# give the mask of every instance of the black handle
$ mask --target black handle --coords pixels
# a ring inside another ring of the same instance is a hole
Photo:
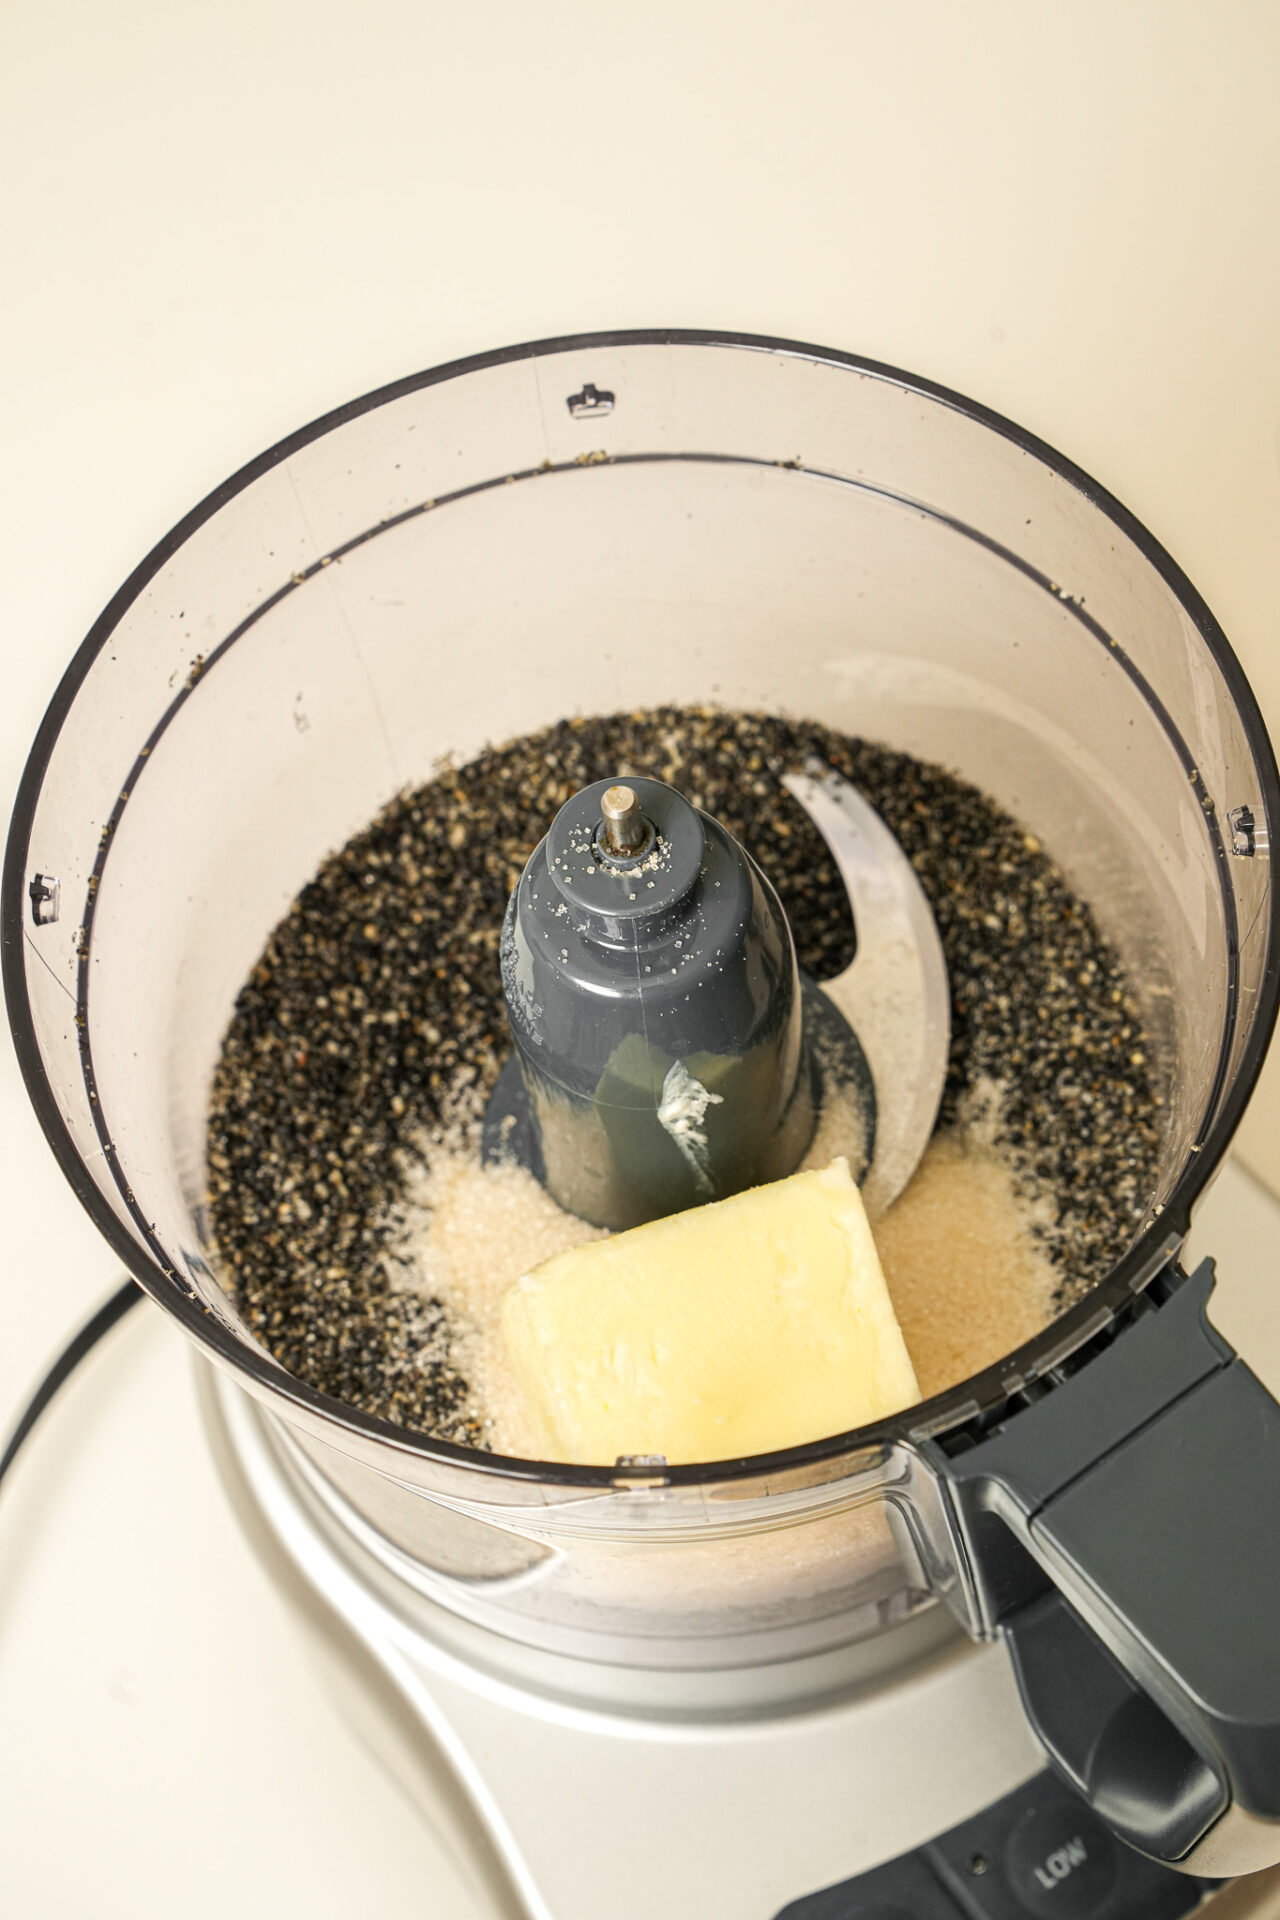
[[[1215,1877],[1245,1873],[1280,1862],[1280,1407],[1206,1320],[1214,1274],[1208,1261],[1189,1279],[1174,1271],[1153,1290],[1136,1318],[1099,1353],[961,1451],[955,1437],[927,1442],[923,1449],[950,1492],[953,1514],[967,1557],[968,1625],[1007,1638],[1027,1714],[1055,1766],[1117,1832],[1152,1858]]]

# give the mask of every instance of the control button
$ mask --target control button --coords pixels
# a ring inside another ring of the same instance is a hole
[[[1005,1868],[1010,1886],[1029,1913],[1052,1920],[1100,1920],[1120,1875],[1119,1843],[1082,1802],[1064,1797],[1027,1811],[1015,1824],[1005,1851]]]

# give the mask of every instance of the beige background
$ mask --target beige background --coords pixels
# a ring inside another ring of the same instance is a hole
[[[581,328],[672,323],[776,332],[880,357],[954,386],[1026,424],[1096,474],[1170,546],[1223,622],[1280,734],[1280,0],[937,0],[736,0],[522,0],[346,0],[0,0],[0,784],[6,804],[61,666],[129,568],[186,508],[245,459],[323,409],[415,368],[499,344]],[[314,1694],[282,1619],[217,1504],[193,1425],[179,1342],[139,1316],[46,1426],[0,1512],[0,1901],[30,1920],[62,1915],[402,1911],[446,1870]],[[114,1264],[72,1202],[39,1138],[7,1050],[0,1057],[0,1180],[8,1259],[0,1278],[0,1420],[77,1315],[111,1283]],[[1247,1162],[1280,1188],[1280,1066],[1274,1058],[1239,1142]],[[1241,1271],[1262,1254],[1267,1210],[1242,1180],[1209,1202]],[[463,1913],[442,1890],[421,1911]]]

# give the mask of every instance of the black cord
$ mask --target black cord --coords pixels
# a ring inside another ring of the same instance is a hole
[[[22,1446],[45,1409],[69,1376],[97,1343],[144,1295],[135,1281],[129,1279],[112,1294],[73,1337],[49,1369],[24,1409],[0,1457],[0,1482],[2,1482]]]

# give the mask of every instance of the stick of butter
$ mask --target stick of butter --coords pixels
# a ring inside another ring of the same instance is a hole
[[[508,1356],[531,1413],[545,1436],[546,1458],[610,1465],[621,1455],[662,1454],[670,1463],[721,1460],[778,1449],[845,1431],[919,1400],[916,1378],[891,1303],[858,1189],[843,1157],[824,1170],[808,1171],[553,1256],[514,1284],[503,1299],[502,1324]]]

